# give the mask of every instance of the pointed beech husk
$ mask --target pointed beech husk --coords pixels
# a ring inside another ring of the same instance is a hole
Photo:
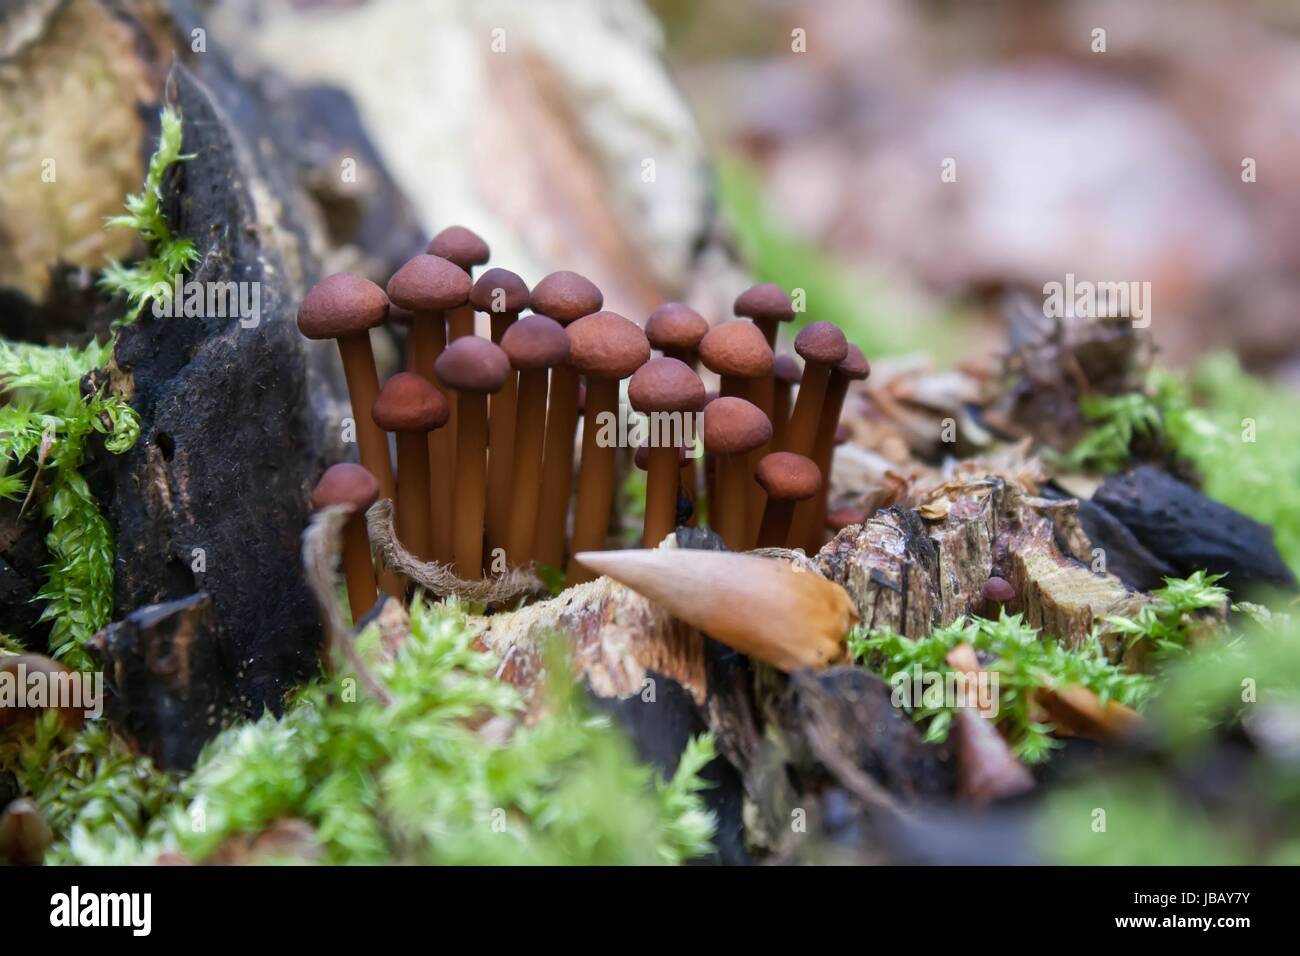
[[[1047,714],[1059,734],[1103,741],[1119,739],[1132,733],[1143,725],[1143,717],[1131,708],[1115,700],[1108,700],[1103,704],[1098,696],[1088,688],[1078,685],[1056,688],[1041,687],[1034,693],[1034,700]]]
[[[784,561],[741,554],[679,550],[634,550],[578,553],[574,558],[592,570],[609,577],[661,605],[676,618],[755,659],[786,672],[827,666],[843,657],[845,636],[859,618],[845,590],[811,571],[797,570]]]

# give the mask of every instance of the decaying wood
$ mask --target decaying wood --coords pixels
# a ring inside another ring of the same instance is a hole
[[[1211,499],[1181,479],[1146,464],[1107,479],[1093,495],[1093,504],[1121,523],[1148,552],[1182,578],[1200,570],[1227,575],[1222,583],[1236,596],[1244,597],[1261,588],[1297,589],[1296,578],[1276,548],[1273,529]]]
[[[917,511],[894,508],[879,512],[862,524],[846,528],[816,556],[821,573],[847,588],[867,630],[890,630],[916,639],[964,615],[980,613],[981,589],[990,576],[1000,576],[1012,584],[1017,596],[1007,610],[1024,613],[1027,623],[1074,645],[1083,640],[1109,615],[1133,615],[1149,598],[1126,589],[1117,577],[1090,569],[1090,546],[1078,522],[1073,500],[1055,501],[1033,496],[1018,482],[994,475],[954,479],[930,493]]]
[[[138,609],[94,637],[87,649],[104,671],[108,697],[105,714],[140,750],[150,755],[160,768],[185,770],[192,767],[204,744],[233,716],[229,710],[230,691],[222,676],[234,670],[208,594],[199,593],[174,601]]]

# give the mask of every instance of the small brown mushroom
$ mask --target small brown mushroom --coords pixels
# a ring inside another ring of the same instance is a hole
[[[387,437],[370,417],[370,409],[380,389],[369,334],[370,329],[383,323],[387,316],[389,303],[384,291],[367,279],[351,273],[338,273],[324,279],[309,290],[299,309],[297,320],[300,332],[309,339],[335,339],[339,350],[348,387],[361,464],[373,475],[379,486],[379,495],[391,499],[395,497],[395,484]]]
[[[774,389],[773,411],[772,418],[774,430],[773,447],[780,448],[785,446],[791,408],[791,395],[793,387],[798,384],[801,376],[801,370],[797,361],[791,356],[783,354],[775,357],[773,365]]]
[[[784,447],[780,449],[811,457],[814,453],[819,424],[823,416],[831,372],[848,355],[848,344],[842,331],[830,322],[818,321],[807,326],[796,336],[795,347],[805,364],[800,386],[791,417]]]
[[[44,703],[29,697],[20,708],[18,698],[0,705],[0,730],[34,718],[49,708],[49,704],[56,704],[60,723],[69,730],[80,730],[84,724],[85,709],[94,703],[91,699],[92,687],[87,681],[87,675],[72,671],[63,664],[42,655],[34,654],[0,655],[0,675],[15,686],[30,687],[29,679],[34,675],[41,675],[41,679],[48,685],[57,680],[66,683],[71,695],[60,703],[52,698],[44,698]]]
[[[720,397],[705,405],[703,418],[704,446],[716,459],[717,475],[715,481],[716,493],[709,503],[710,524],[732,551],[746,549],[748,487],[752,480],[747,464],[747,456],[770,440],[772,428],[769,420],[755,404],[736,397]]]
[[[684,440],[693,434],[694,415],[703,407],[705,396],[704,386],[698,375],[683,361],[668,356],[649,360],[636,371],[629,382],[628,395],[631,407],[649,417],[649,437],[647,443],[647,480],[642,547],[653,548],[674,529]]]
[[[482,238],[466,227],[455,225],[446,228],[433,237],[426,249],[427,253],[451,261],[472,278],[474,267],[486,263],[490,257],[490,248]],[[474,333],[474,310],[467,302],[452,309],[448,315],[448,342]]]
[[[26,798],[11,800],[0,815],[0,864],[15,866],[40,866],[47,851],[54,841],[53,832],[35,804]]]
[[[1016,592],[1010,583],[1000,576],[991,576],[983,586],[981,594],[984,614],[988,616],[995,615],[999,609],[1013,603],[1016,598]]]
[[[752,383],[771,373],[774,359],[772,351],[758,328],[753,323],[738,320],[724,323],[711,329],[702,339],[699,346],[700,360],[709,370],[719,375],[721,380],[720,394],[725,397],[750,398]]]
[[[409,368],[437,386],[434,365],[447,344],[446,313],[466,304],[471,286],[468,275],[456,264],[439,256],[425,254],[413,257],[398,270],[388,283],[389,299],[412,313]],[[451,486],[442,476],[452,474],[454,458],[453,431],[439,427],[427,435],[429,473],[439,479],[431,485],[431,553],[426,556],[447,564],[452,559],[451,541],[452,513]],[[450,410],[451,397],[447,396]]]
[[[562,326],[545,315],[536,314],[523,317],[505,332],[501,344],[518,376],[517,412],[513,458],[513,471],[506,537],[506,553],[510,564],[523,565],[535,560],[534,543],[540,494],[547,397],[548,370],[566,364],[569,353],[569,339]]]
[[[780,322],[790,322],[796,317],[791,301],[785,291],[775,284],[761,283],[748,288],[737,297],[733,306],[733,313],[738,317],[746,317],[752,319],[762,332],[770,348],[775,350],[778,329]]]
[[[445,396],[421,374],[401,372],[389,377],[373,405],[372,416],[377,424],[386,431],[395,433],[397,450],[397,478],[396,523],[398,537],[405,547],[423,560],[433,560],[433,538],[431,522],[431,478],[428,435],[447,423],[450,412]],[[447,483],[446,471],[436,474],[440,483]]]
[[[501,391],[491,397],[489,405],[489,440],[486,532],[489,549],[504,546],[505,530],[508,521],[515,432],[517,377],[512,369]],[[469,297],[474,309],[489,314],[491,340],[500,346],[506,332],[517,320],[520,312],[529,306],[530,292],[522,278],[509,270],[494,268],[485,272],[474,285]]]
[[[572,323],[567,330],[570,342],[570,364],[585,376],[587,384],[582,449],[575,509],[573,541],[573,551],[597,551],[604,546],[614,497],[614,476],[617,450],[615,444],[601,442],[600,435],[611,415],[617,423],[620,381],[632,374],[650,359],[650,345],[641,327],[617,313],[605,311],[585,316]],[[569,569],[570,584],[590,580],[593,576],[587,568],[573,564]]]
[[[757,547],[764,548],[786,547],[795,504],[813,498],[822,487],[821,471],[812,460],[804,456],[786,452],[773,452],[759,460],[755,478],[766,494],[767,500],[757,540]]]
[[[560,568],[564,559],[564,541],[573,474],[574,444],[577,426],[580,372],[567,361],[553,368],[546,422],[543,470],[533,551],[537,563]],[[603,303],[602,293],[592,282],[574,272],[560,271],[546,276],[532,289],[531,306],[534,312],[545,315],[564,327],[582,317],[599,311]]]
[[[681,303],[671,302],[659,306],[648,318],[645,331],[652,348],[660,350],[664,356],[678,359],[693,369],[697,368],[699,344],[709,330],[709,323],[696,311]]]
[[[709,323],[696,311],[681,303],[670,302],[662,305],[649,316],[645,330],[652,347],[658,349],[667,357],[675,358],[689,365],[693,371],[698,369],[699,353],[699,344],[709,330]],[[680,478],[681,485],[693,501],[697,498],[699,481],[695,456],[686,456],[682,466]],[[696,519],[694,510],[690,520],[694,523]]]
[[[511,372],[510,361],[501,347],[483,338],[467,336],[451,342],[436,363],[436,371],[440,381],[457,392],[458,438],[454,482],[453,554],[456,573],[463,579],[478,578],[482,570],[484,523],[486,500],[487,396],[501,389]]]
[[[760,329],[750,321],[734,320],[711,329],[701,342],[700,353],[702,363],[721,377],[721,396],[748,398],[772,421],[770,395],[766,406],[759,400],[762,382],[770,380],[774,359],[772,351]],[[760,486],[748,481],[744,500],[746,520],[744,540],[748,541],[756,536],[764,505],[764,498]],[[746,469],[752,474],[765,448],[754,448]]]
[[[775,284],[762,283],[753,286],[741,293],[733,303],[733,312],[737,317],[750,318],[762,333],[770,349],[775,353],[779,323],[793,321],[795,314],[791,301],[785,291]],[[751,384],[749,397],[758,405],[776,426],[774,369],[770,368],[765,374]]]
[[[316,511],[332,506],[342,506],[350,513],[343,530],[342,557],[345,579],[353,622],[359,621],[376,604],[376,585],[364,512],[379,498],[380,488],[367,469],[350,463],[340,463],[328,468],[313,490],[312,505]]]
[[[802,503],[796,510],[792,526],[791,547],[804,547],[810,554],[820,548],[825,524],[833,454],[841,426],[839,421],[850,383],[867,379],[870,373],[870,365],[861,349],[849,343],[845,358],[833,369],[829,381],[812,457],[825,478],[821,492],[816,499]]]

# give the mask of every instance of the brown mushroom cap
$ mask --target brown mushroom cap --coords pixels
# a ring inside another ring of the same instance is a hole
[[[842,331],[833,323],[826,321],[818,321],[807,326],[798,333],[795,340],[795,349],[805,361],[824,366],[834,367],[847,357],[848,343]]]
[[[845,528],[865,522],[867,515],[864,509],[850,506],[833,510],[828,513],[825,520],[826,527],[837,534]]]
[[[564,364],[568,357],[570,349],[569,337],[559,323],[544,315],[534,314],[523,317],[506,331],[500,344],[515,369],[542,369]]]
[[[735,397],[720,397],[705,405],[703,416],[703,435],[706,448],[711,452],[722,455],[747,453],[767,443],[772,437],[772,426],[766,415],[754,403]]]
[[[795,315],[791,301],[784,290],[772,283],[762,283],[753,286],[741,293],[734,302],[733,311],[736,316],[757,319],[769,319],[779,321],[792,321]]]
[[[1016,593],[1012,585],[1004,579],[998,576],[991,576],[982,588],[982,596],[988,603],[1005,604],[1015,601]]]
[[[704,407],[705,389],[700,377],[685,363],[677,359],[665,357],[651,359],[639,368],[631,377],[628,388],[629,402],[635,410],[642,413],[665,412],[695,412]]]
[[[616,313],[604,311],[587,315],[573,322],[566,330],[570,340],[570,364],[589,378],[615,380],[625,378],[644,365],[650,357],[650,345],[643,331],[636,323]]]
[[[439,381],[451,388],[461,391],[483,393],[493,393],[502,388],[511,372],[511,364],[506,352],[499,346],[484,338],[473,336],[465,336],[455,341],[444,350],[435,362],[435,372]]]
[[[634,455],[634,463],[636,468],[643,471],[648,470],[650,446],[646,444],[642,444],[637,449]],[[689,449],[685,446],[681,446],[677,448],[677,461],[678,467],[683,466],[687,459]]]
[[[349,463],[338,463],[327,469],[317,484],[312,495],[312,507],[317,510],[336,505],[341,505],[354,512],[363,512],[378,499],[380,489],[377,481],[371,473],[360,465]]]
[[[701,341],[699,347],[700,360],[710,370],[717,374],[748,379],[759,378],[772,372],[774,360],[772,351],[760,329],[749,321],[733,320],[715,327],[708,332]]]
[[[870,365],[863,351],[856,345],[848,343],[846,357],[836,367],[836,372],[843,377],[856,381],[865,380],[870,374]]]
[[[383,323],[388,313],[388,300],[383,290],[369,280],[353,273],[337,273],[322,280],[309,290],[299,308],[297,322],[301,334],[310,339],[325,339],[361,333]]]
[[[821,489],[821,471],[812,460],[804,456],[787,452],[776,452],[764,456],[758,463],[755,470],[755,479],[771,499],[787,501],[798,501],[810,498]]]
[[[387,317],[387,323],[405,326],[409,327],[415,318],[415,313],[391,302],[390,301]]]
[[[660,306],[649,316],[645,328],[646,335],[652,347],[664,351],[689,351],[697,348],[709,329],[709,323],[696,311],[681,303],[671,302]]]
[[[518,314],[530,305],[530,290],[522,278],[514,272],[501,268],[494,268],[485,272],[474,284],[469,294],[469,300],[478,311],[502,314]]]
[[[424,254],[416,256],[406,262],[390,279],[387,288],[389,298],[401,308],[419,311],[444,311],[464,304],[470,292],[471,282],[465,271],[449,260],[433,255]]]
[[[773,374],[776,380],[784,384],[794,385],[799,383],[801,376],[801,367],[793,357],[787,354],[783,354],[775,357],[773,365]]]
[[[582,317],[599,311],[603,304],[603,294],[589,279],[570,271],[558,271],[545,276],[533,289],[531,295],[531,306],[533,311],[548,316],[561,324],[566,325]]]
[[[444,395],[422,375],[406,372],[399,372],[390,377],[378,394],[372,406],[372,418],[378,426],[386,431],[427,432],[441,427],[447,423],[450,413],[450,407]]]
[[[477,234],[464,226],[449,226],[440,232],[431,240],[426,249],[427,253],[447,259],[467,273],[474,266],[486,263],[490,257],[489,245]]]

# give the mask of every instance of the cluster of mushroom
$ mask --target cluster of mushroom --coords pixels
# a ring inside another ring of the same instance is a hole
[[[607,416],[618,416],[623,381],[633,410],[651,416],[701,417],[706,467],[697,468],[693,429],[651,429],[651,439],[635,458],[647,472],[643,545],[653,548],[680,523],[696,523],[702,484],[706,486],[712,527],[734,551],[760,547],[819,547],[825,524],[825,482],[848,383],[869,374],[866,359],[833,324],[818,321],[803,328],[794,341],[805,366],[774,352],[779,324],[796,316],[786,293],[770,283],[751,287],[734,302],[736,319],[713,327],[695,311],[676,302],[659,307],[642,326],[603,307],[603,294],[591,281],[570,271],[552,272],[530,290],[517,274],[497,267],[472,276],[490,258],[487,243],[464,227],[450,227],[393,275],[385,291],[361,276],[341,272],[312,287],[299,309],[298,327],[307,338],[337,340],[349,391],[361,464],[329,468],[314,491],[313,506],[343,505],[352,512],[343,541],[345,571],[354,617],[373,607],[377,594],[363,512],[380,497],[394,501],[396,535],[407,550],[423,560],[449,565],[461,579],[476,579],[495,566],[492,555],[503,553],[508,564],[563,566],[567,554],[604,549],[615,504],[617,446],[600,438]],[[380,387],[368,332],[386,321],[407,326],[407,365]],[[700,364],[720,377],[720,394],[710,398],[698,373]],[[572,561],[566,570],[570,584],[591,578],[589,570]],[[475,311],[490,316],[490,337],[475,335]],[[378,586],[400,598],[402,583],[383,573]],[[579,416],[584,421],[574,494],[575,446]],[[388,434],[397,452],[395,473]]]

